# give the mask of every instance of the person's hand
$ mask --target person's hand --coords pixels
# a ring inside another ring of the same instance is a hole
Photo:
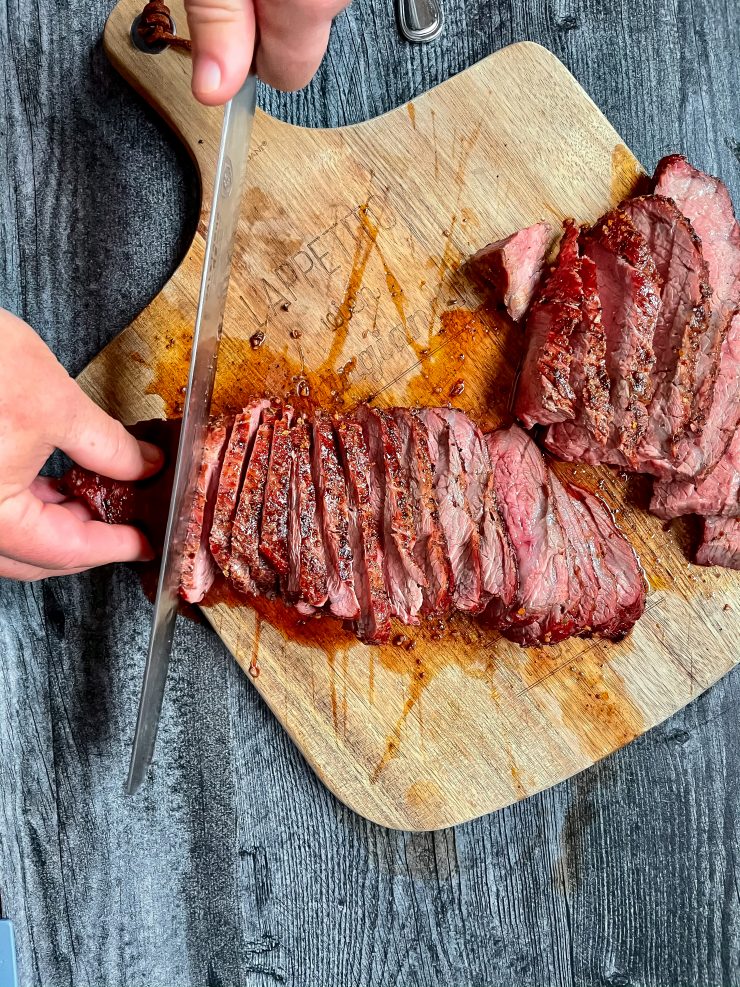
[[[193,93],[198,100],[208,105],[219,105],[234,96],[244,82],[256,51],[256,70],[262,80],[277,89],[288,91],[301,88],[309,82],[318,68],[327,46],[332,19],[347,5],[348,0],[185,0],[193,51]]]
[[[54,448],[60,448],[81,466],[119,480],[134,480],[154,474],[162,464],[162,454],[155,446],[135,440],[120,423],[107,415],[80,389],[33,330],[17,317],[0,309],[0,577],[28,580],[76,572],[113,561],[146,561],[154,556],[144,535],[134,527],[107,524],[93,519],[82,503],[65,500],[50,480],[39,477],[38,472]]]

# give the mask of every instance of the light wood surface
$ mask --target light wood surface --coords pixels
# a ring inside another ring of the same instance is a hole
[[[463,258],[485,242],[541,218],[592,220],[631,189],[640,167],[601,114],[555,57],[533,44],[520,44],[503,50],[410,104],[371,122],[334,131],[298,129],[258,115],[214,403],[225,408],[263,391],[285,395],[307,384],[314,398],[339,408],[373,395],[380,403],[445,403],[458,379],[466,390],[453,401],[488,427],[503,421],[520,345],[518,330],[476,310],[481,299],[459,270]],[[728,670],[736,660],[739,604],[734,577],[688,566],[683,550],[684,529],[667,533],[634,504],[645,497],[610,473],[562,468],[588,487],[598,484],[639,551],[652,585],[647,613],[629,639],[617,645],[577,640],[554,648],[521,650],[473,625],[459,622],[439,641],[420,636],[413,648],[366,649],[327,620],[296,627],[263,606],[258,613],[221,592],[205,613],[243,668],[256,661],[261,674],[253,682],[324,782],[354,810],[387,826],[429,830],[463,821],[539,791],[588,766],[680,708]],[[181,267],[156,299],[83,373],[80,380],[96,400],[126,421],[175,413],[183,384],[197,294],[220,114],[198,106],[189,95],[187,57],[175,51],[149,57],[132,48],[128,31],[138,4],[124,0],[110,17],[105,46],[115,65],[173,125],[197,162],[203,186],[203,212],[196,237]],[[266,341],[255,351],[248,340],[259,329]]]

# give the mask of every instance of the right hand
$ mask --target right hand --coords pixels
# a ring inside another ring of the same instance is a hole
[[[29,580],[77,572],[111,562],[150,560],[154,555],[144,535],[133,527],[94,521],[86,507],[77,501],[68,501],[56,491],[53,481],[38,476],[39,471],[55,447],[62,450],[81,466],[118,480],[140,480],[157,472],[163,463],[162,453],[150,443],[137,441],[121,424],[101,410],[70,377],[45,344],[26,323],[5,311],[0,312],[0,577]]]

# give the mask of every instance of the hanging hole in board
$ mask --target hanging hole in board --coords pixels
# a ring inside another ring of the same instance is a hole
[[[138,15],[132,23],[130,32],[132,41],[136,48],[146,54],[159,54],[168,48],[169,44],[165,41],[160,41],[150,44],[140,35],[139,31],[142,15]],[[172,35],[176,35],[176,25],[171,15],[169,18],[169,31]]]

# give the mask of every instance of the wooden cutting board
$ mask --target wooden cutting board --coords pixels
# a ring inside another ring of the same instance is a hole
[[[454,403],[488,428],[508,419],[508,402],[521,345],[520,329],[479,309],[481,296],[460,268],[465,257],[483,244],[539,219],[592,221],[633,189],[641,168],[613,129],[563,66],[544,49],[526,42],[501,51],[413,102],[366,124],[334,130],[301,129],[257,115],[214,402],[217,409],[238,406],[255,394],[287,395],[340,409],[368,397],[382,404]],[[684,552],[691,529],[680,525],[668,532],[639,508],[647,490],[610,472],[559,466],[557,471],[603,493],[638,550],[652,586],[645,615],[630,638],[618,644],[578,639],[552,648],[522,650],[472,622],[457,620],[377,650],[360,645],[332,619],[299,621],[279,603],[260,603],[256,610],[218,585],[204,611],[243,669],[260,672],[252,681],[322,780],[356,812],[387,826],[421,831],[455,824],[524,798],[582,770],[678,710],[735,664],[740,626],[740,577],[689,566]],[[130,27],[142,0],[123,0],[112,13],[104,39],[112,63],[177,131],[200,170],[203,214],[192,247],[170,282],[137,319],[87,367],[79,381],[96,401],[126,422],[178,413],[186,376],[221,116],[195,103],[189,92],[189,56],[175,50],[143,55],[130,42]],[[180,2],[172,10],[180,29],[187,24]]]

